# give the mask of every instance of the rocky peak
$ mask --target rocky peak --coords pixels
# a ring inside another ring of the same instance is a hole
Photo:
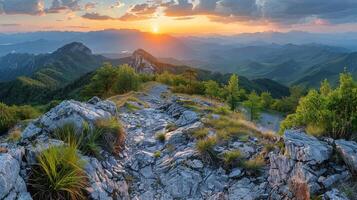
[[[86,46],[82,43],[78,42],[73,42],[71,43],[66,45],[58,49],[54,54],[69,54],[78,53],[87,55],[91,55],[92,53],[92,51]]]
[[[131,66],[137,71],[139,72],[148,73],[155,73],[157,70],[157,59],[149,53],[142,49],[137,49],[139,50],[134,51],[131,58],[132,58]]]

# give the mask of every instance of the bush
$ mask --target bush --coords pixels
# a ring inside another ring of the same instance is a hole
[[[34,199],[43,200],[49,200],[56,199],[63,200],[67,199],[76,200],[86,199],[86,195],[84,190],[87,186],[87,178],[83,169],[84,163],[76,153],[77,149],[72,146],[61,146],[59,147],[51,147],[40,154],[37,158],[38,164],[33,166],[29,177],[29,191]]]
[[[27,105],[23,106],[7,106],[6,104],[0,103],[0,134],[5,132],[7,131],[15,125],[22,120],[31,119],[37,118],[41,113],[36,109],[32,107]]]
[[[16,118],[16,114],[15,110],[8,106],[2,103],[0,103],[0,134],[5,132],[10,128],[12,127],[17,123],[18,119]]]
[[[353,135],[351,134],[357,131],[357,85],[353,80],[352,76],[345,72],[340,75],[340,85],[335,89],[333,91],[325,80],[321,85],[320,91],[314,90],[310,90],[306,96],[301,99],[295,113],[287,116],[287,117],[281,124],[280,133],[283,133],[286,128],[306,127],[308,132],[314,135],[332,137],[336,139],[341,138],[350,139]]]

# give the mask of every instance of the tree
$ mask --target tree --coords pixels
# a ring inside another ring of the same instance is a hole
[[[133,68],[127,65],[122,65],[118,67],[117,73],[118,75],[116,85],[116,92],[120,94],[121,94],[138,89],[140,84],[140,79],[138,75]]]
[[[264,92],[260,94],[262,95],[261,96],[262,106],[263,108],[268,109],[270,108],[274,101],[274,100],[269,92]]]
[[[239,92],[240,94],[239,87],[239,83],[238,76],[234,74],[230,77],[230,79],[227,86],[226,85],[227,97],[227,101],[230,106],[230,108],[233,112],[235,110],[238,104],[239,98]]]
[[[188,86],[189,90],[193,90],[193,83],[198,80],[197,79],[198,76],[196,70],[192,69],[189,69],[185,70],[185,71],[183,75],[188,81]]]
[[[212,98],[216,98],[220,97],[220,89],[221,89],[218,83],[212,80],[210,80],[204,83],[205,87],[205,94],[210,97]]]
[[[82,93],[82,95],[89,97],[95,96],[104,97],[108,97],[114,94],[115,92],[116,86],[116,82],[118,78],[118,74],[116,69],[109,63],[106,63],[96,71],[95,74],[91,80],[90,84],[87,85],[84,89]]]
[[[335,89],[331,89],[327,81],[323,81],[321,84],[320,92],[314,90],[310,90],[307,95],[300,99],[296,112],[288,116],[281,124],[281,132],[288,128],[301,126],[306,127],[307,132],[311,134],[316,134],[336,138],[343,138],[350,139],[353,133],[356,133],[357,129],[357,86],[353,79],[351,74],[344,72],[340,76],[339,86]]]
[[[248,97],[248,100],[244,101],[243,104],[249,111],[250,115],[250,119],[251,121],[256,120],[258,120],[260,116],[260,114],[262,107],[261,99],[260,98],[255,91],[254,91],[250,93]]]

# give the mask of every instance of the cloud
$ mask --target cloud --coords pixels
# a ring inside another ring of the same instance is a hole
[[[82,16],[83,18],[93,20],[115,20],[116,18],[111,17],[107,15],[102,15],[98,13],[94,12],[92,13],[86,13],[83,15]]]
[[[258,21],[267,21],[279,24],[292,24],[311,23],[320,24],[357,22],[357,0],[270,0],[202,0],[198,1],[184,0],[173,0],[169,2],[161,5],[164,9],[165,15],[175,17],[184,16],[207,15],[212,21],[227,22],[233,22],[240,21],[256,23]]]
[[[52,3],[51,7],[48,9],[46,9],[46,12],[49,13],[58,13],[65,10],[76,11],[82,10],[79,4],[79,1],[81,0],[53,0]]]
[[[125,3],[121,2],[122,1],[118,1],[116,2],[112,5],[109,7],[113,9],[114,8],[120,8],[125,6]]]
[[[84,7],[86,11],[93,9],[96,7],[96,3],[88,2],[90,3],[86,3]]]
[[[5,24],[0,24],[0,26],[5,27],[17,27],[22,25],[20,24],[12,23],[9,23]]]
[[[35,15],[39,15],[43,14],[44,10],[44,1],[42,0],[0,0],[0,14],[9,14],[7,15],[16,14],[22,14]]]

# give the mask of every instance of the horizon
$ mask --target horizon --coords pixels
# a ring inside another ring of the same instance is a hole
[[[336,33],[353,32],[357,30],[356,14],[357,8],[357,3],[349,0],[338,1],[334,0],[321,7],[318,1],[313,2],[305,0],[299,2],[287,1],[281,2],[280,0],[270,1],[259,0],[251,1],[211,0],[178,0],[174,1],[162,0],[158,1],[146,0],[111,0],[99,2],[95,0],[36,0],[24,2],[20,0],[2,0],[0,4],[0,16],[3,20],[0,24],[0,33],[11,33],[45,31],[74,31],[85,32],[109,29],[133,29],[156,34],[185,35],[234,35],[242,33],[273,32],[280,32],[301,31],[315,33]]]

